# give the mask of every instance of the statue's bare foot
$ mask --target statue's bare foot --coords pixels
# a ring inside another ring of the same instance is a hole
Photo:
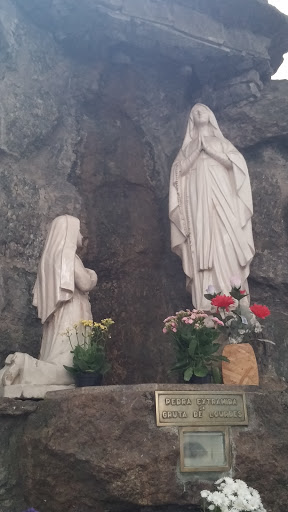
[[[20,371],[23,366],[23,354],[19,353],[14,353],[16,354],[11,354],[6,358],[5,365],[7,365],[7,369],[4,372],[2,378],[2,384],[5,386],[12,385],[18,375]]]

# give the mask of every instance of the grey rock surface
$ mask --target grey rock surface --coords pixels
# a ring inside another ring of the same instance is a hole
[[[276,341],[276,346],[254,343],[262,380],[269,388],[249,394],[249,429],[233,429],[235,476],[245,479],[262,493],[268,512],[287,512],[286,390],[273,387],[277,377],[288,379],[287,331],[288,238],[288,81],[270,82],[270,75],[280,65],[283,53],[288,50],[287,18],[263,0],[53,0],[2,0],[0,14],[0,365],[10,352],[21,351],[38,357],[42,329],[32,305],[32,288],[49,221],[63,213],[79,216],[84,234],[89,240],[82,253],[85,264],[99,273],[99,284],[91,296],[94,319],[112,316],[116,322],[108,353],[113,367],[105,383],[134,383],[133,388],[109,388],[54,397],[41,403],[35,412],[32,402],[0,401],[0,512],[18,512],[25,509],[22,489],[24,485],[27,506],[39,507],[40,512],[63,512],[63,502],[68,512],[126,512],[157,512],[196,511],[200,485],[182,480],[177,472],[178,448],[178,429],[156,429],[154,420],[153,387],[137,387],[137,383],[171,381],[176,378],[167,373],[173,356],[169,342],[162,333],[162,320],[174,311],[191,306],[179,260],[170,251],[168,211],[168,186],[171,165],[183,139],[190,108],[199,98],[214,109],[224,134],[243,152],[249,166],[254,202],[253,226],[257,253],[251,269],[250,284],[252,302],[266,303],[271,309],[264,337]]]
[[[96,270],[99,276],[99,284],[91,296],[94,318],[113,317],[116,322],[112,341],[108,349],[113,370],[106,378],[107,383],[163,382],[176,379],[167,372],[173,357],[169,342],[162,333],[162,319],[180,308],[191,306],[179,260],[170,251],[168,211],[168,187],[171,164],[182,142],[189,110],[199,97],[214,109],[224,133],[244,154],[248,162],[254,195],[255,213],[253,223],[257,253],[251,271],[252,301],[267,302],[272,311],[266,335],[278,342],[276,349],[258,347],[259,363],[264,373],[276,371],[280,377],[287,376],[288,358],[286,347],[287,219],[287,82],[266,82],[286,48],[287,18],[266,3],[255,0],[231,1],[221,0],[127,1],[117,0],[72,2],[68,1],[3,0],[0,13],[0,43],[2,50],[0,61],[0,306],[0,359],[2,365],[9,352],[22,351],[38,357],[41,337],[41,326],[31,302],[32,290],[48,224],[55,216],[65,213],[80,216],[84,234],[90,239],[82,254],[86,265]]]
[[[0,436],[1,440],[0,447],[0,508],[1,512],[18,512],[26,509],[26,505],[24,498],[22,483],[23,475],[21,465],[21,451],[22,441],[25,423],[28,415],[37,410],[37,402],[25,401],[26,402],[10,399],[2,399],[0,401]]]
[[[82,511],[89,512],[124,512],[150,509],[173,510],[199,505],[200,489],[212,488],[212,483],[222,475],[218,473],[184,474],[179,471],[179,432],[177,427],[156,427],[154,393],[157,388],[167,390],[168,385],[148,385],[113,386],[54,393],[40,403],[37,412],[28,417],[23,438],[22,462],[24,494],[42,512],[62,512],[64,502],[66,512]],[[242,387],[246,393],[249,427],[230,427],[232,451],[232,473],[234,477],[243,479],[260,492],[267,512],[287,512],[287,442],[285,437],[287,418],[287,390],[283,387],[271,391]],[[219,385],[199,389],[234,391],[238,389]],[[198,386],[182,385],[172,389],[196,390]]]

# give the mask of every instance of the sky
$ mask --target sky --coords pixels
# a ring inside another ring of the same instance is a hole
[[[288,79],[288,54],[286,54],[284,58],[284,62],[278,70],[276,74],[271,78],[276,79]],[[274,6],[279,10],[288,15],[288,0],[269,0],[269,4],[273,5]]]

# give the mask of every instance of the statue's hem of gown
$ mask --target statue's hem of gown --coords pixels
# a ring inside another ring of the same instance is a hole
[[[87,320],[92,319],[91,307],[89,302],[88,293],[83,293],[77,289],[75,289],[73,296],[70,300],[62,304],[46,321],[43,326],[43,335],[39,360],[27,354],[20,353],[25,362],[13,384],[54,385],[69,385],[73,382],[73,378],[65,369],[63,365],[72,366],[73,360],[72,348],[69,341],[68,337],[64,334],[67,328],[73,329],[73,325],[84,319]],[[77,340],[74,329],[71,339],[72,346],[77,345]],[[2,376],[7,367],[1,370]],[[82,336],[80,328],[79,336]]]

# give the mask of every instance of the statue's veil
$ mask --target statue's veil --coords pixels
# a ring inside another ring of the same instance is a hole
[[[38,311],[38,316],[41,320],[43,324],[51,314],[55,311],[58,306],[71,299],[73,295],[75,286],[74,270],[75,266],[75,257],[77,246],[77,239],[80,228],[80,224],[79,219],[69,215],[63,215],[54,219],[50,227],[41,259],[39,265],[36,282],[33,291],[33,305],[37,307]]]
[[[214,135],[220,139],[225,139],[221,131],[215,116],[213,112],[205,105],[200,103],[196,103],[192,108],[189,115],[189,119],[186,132],[182,146],[182,151],[197,134],[197,132],[194,123],[193,114],[195,110],[201,106],[204,109],[208,111],[209,117],[209,124],[213,131]]]

